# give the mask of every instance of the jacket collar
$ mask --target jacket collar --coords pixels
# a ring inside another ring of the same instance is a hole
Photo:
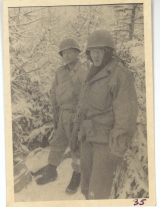
[[[111,62],[102,69],[99,71],[101,72],[99,72],[92,78],[91,79],[89,82],[90,83],[99,79],[106,77],[110,75],[117,64],[117,60],[115,59],[114,58]]]
[[[76,72],[81,65],[81,62],[79,58],[78,57],[77,61],[76,61],[74,66],[70,72],[72,71]],[[67,65],[65,65],[65,69],[66,67],[69,71],[69,66]]]
[[[81,65],[82,64],[79,58],[78,59],[74,67],[73,68],[74,71],[76,72]]]

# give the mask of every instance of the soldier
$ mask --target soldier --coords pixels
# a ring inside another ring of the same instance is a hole
[[[96,30],[88,38],[86,53],[88,57],[93,64],[88,73],[85,84],[82,88],[79,103],[79,110],[74,122],[74,128],[71,140],[71,149],[75,150],[77,138],[74,136],[78,130],[78,137],[81,142],[81,190],[86,199],[109,199],[113,180],[113,175],[117,165],[120,165],[123,159],[123,156],[130,144],[132,138],[133,138],[136,128],[137,110],[137,99],[134,84],[133,76],[119,59],[114,57],[113,52],[115,49],[113,39],[110,33],[105,30]]]
[[[80,52],[80,48],[77,42],[73,39],[67,39],[63,40],[60,45],[60,49],[59,53],[66,66],[61,66],[56,72],[54,83],[51,92],[51,99],[53,107],[54,120],[55,136],[51,144],[50,145],[51,149],[48,160],[49,164],[48,163],[47,169],[41,178],[37,179],[37,184],[42,185],[52,181],[56,180],[57,176],[57,167],[61,162],[62,157],[68,146],[70,141],[72,128],[73,128],[73,121],[75,112],[78,104],[80,91],[85,78],[86,71],[82,65],[78,57]],[[73,161],[72,166],[74,171],[73,172],[71,180],[66,190],[66,193],[71,194],[75,193],[79,187],[81,174],[80,173],[80,168],[78,159],[80,159],[80,154],[79,150],[72,154]]]

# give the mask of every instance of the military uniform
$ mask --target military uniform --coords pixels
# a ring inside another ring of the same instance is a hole
[[[62,156],[69,145],[70,140],[71,136],[71,132],[73,127],[73,121],[76,109],[78,104],[80,91],[85,79],[87,71],[82,64],[79,59],[78,59],[73,69],[70,71],[68,66],[63,66],[61,67],[57,70],[53,86],[51,92],[51,101],[53,106],[54,116],[58,118],[57,122],[58,122],[57,126],[57,130],[55,132],[55,136],[53,140],[50,145],[51,149],[49,156],[49,164],[51,164],[57,166],[60,164]],[[80,172],[79,165],[80,162],[78,161],[80,154],[79,152],[75,152],[77,153],[72,153],[73,161],[72,166],[74,171],[79,172]]]
[[[65,66],[61,66],[56,72],[53,86],[51,90],[51,101],[53,108],[53,123],[54,121],[55,134],[51,143],[50,144],[51,149],[48,160],[48,164],[45,169],[45,171],[41,174],[43,175],[35,180],[38,185],[43,185],[47,183],[52,182],[56,180],[58,175],[57,171],[57,167],[60,163],[63,155],[70,143],[72,129],[73,127],[73,121],[79,98],[80,91],[86,76],[87,71],[82,64],[78,58],[78,56],[81,51],[78,43],[74,39],[70,38],[65,38],[60,44],[59,50],[59,54],[62,58],[62,59],[66,64]],[[71,179],[65,191],[68,194],[73,194],[77,192],[81,179],[80,167],[80,163],[79,159],[80,155],[80,150],[75,152],[72,151],[73,164],[72,162],[73,171]],[[78,143],[76,149],[80,149]]]
[[[78,135],[81,142],[81,188],[82,192],[86,197],[88,199],[105,199],[109,198],[113,179],[113,174],[119,162],[121,164],[122,158],[132,139],[136,129],[137,107],[138,109],[136,94],[134,86],[134,82],[132,74],[128,70],[122,63],[113,58],[111,62],[90,79],[86,81],[85,85],[82,89],[80,96],[78,117],[77,120],[80,120],[81,124],[80,130]],[[90,71],[94,69],[93,65]]]

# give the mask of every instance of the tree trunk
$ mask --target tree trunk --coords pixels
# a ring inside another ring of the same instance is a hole
[[[133,8],[131,14],[132,15],[131,18],[131,23],[129,25],[129,40],[132,40],[134,35],[134,25],[136,12],[137,4],[136,4],[132,6],[134,7]]]

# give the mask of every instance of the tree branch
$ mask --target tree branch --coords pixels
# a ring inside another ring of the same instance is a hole
[[[135,18],[134,21],[138,19],[143,19],[143,16],[142,16]]]
[[[35,69],[31,71],[27,72],[25,70],[25,74],[21,74],[15,77],[16,78],[21,76],[25,76],[30,73],[34,72],[38,70],[41,70],[43,68],[39,68]]]
[[[20,8],[18,8],[17,20],[17,24],[19,24],[19,20]]]
[[[69,22],[76,32],[79,33],[79,32],[75,27],[69,19]]]
[[[16,32],[9,32],[13,34],[18,33],[22,33],[33,30],[31,29],[27,29],[29,30],[24,30]]]
[[[16,34],[22,37],[27,38],[34,38],[36,36],[25,36],[17,32],[14,32],[14,34]]]
[[[19,40],[17,38],[11,35],[9,35],[9,39],[10,38],[17,40]]]
[[[11,80],[11,82],[21,83],[26,84],[27,84],[27,82],[22,80]],[[38,84],[30,82],[29,84],[36,86],[44,86],[42,84]],[[48,79],[49,79],[49,78],[48,77]]]
[[[84,21],[79,29],[79,33],[86,22],[86,20],[88,16],[90,13],[88,11],[88,14],[86,16]]]
[[[142,22],[140,23],[133,23],[136,24],[145,24]]]
[[[117,32],[125,31],[130,32],[132,30],[127,29],[129,30],[121,29],[116,29],[118,30],[113,30]]]
[[[8,25],[10,26],[8,27],[19,26],[30,24],[39,20],[43,18],[43,17],[40,18],[30,22],[19,24],[15,25],[17,24],[12,25]]]
[[[23,16],[28,14],[31,13],[45,9],[47,8],[42,8],[37,10],[32,11],[22,14],[13,15],[13,16],[10,15],[11,18],[18,16]]]

